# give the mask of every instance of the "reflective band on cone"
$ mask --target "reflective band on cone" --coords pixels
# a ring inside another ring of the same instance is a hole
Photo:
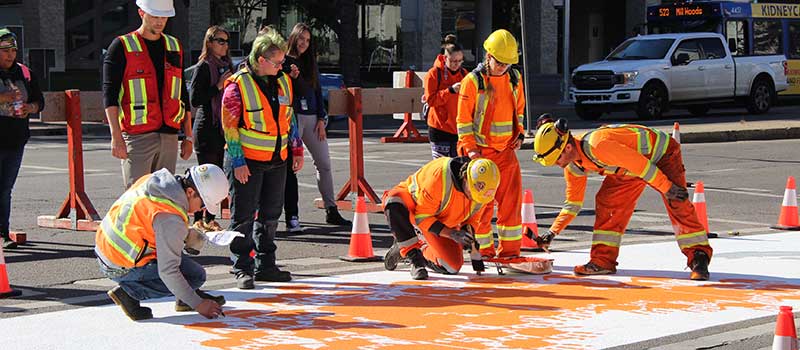
[[[353,222],[353,227],[351,233],[351,237],[348,255],[339,257],[342,261],[359,262],[382,261],[382,257],[374,255],[372,244],[371,233],[369,227],[365,198],[360,195],[357,199]]]
[[[772,348],[772,350],[798,350],[798,343],[792,307],[788,306],[780,306],[780,310],[777,319],[774,338]]]
[[[800,221],[798,213],[798,208],[796,186],[794,176],[788,176],[787,183],[779,217],[777,225],[771,227],[775,229],[788,230],[800,230]]]
[[[522,237],[521,250],[526,251],[538,250],[540,248],[535,241],[528,237],[527,234],[529,231],[533,233],[533,237],[538,237],[539,235],[537,221],[535,215],[535,208],[532,190],[526,189],[523,193],[523,200],[521,212],[522,222]]]

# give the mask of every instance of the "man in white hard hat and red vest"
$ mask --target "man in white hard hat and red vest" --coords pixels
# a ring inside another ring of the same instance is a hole
[[[182,128],[186,138],[180,143],[180,157],[187,160],[192,154],[192,125],[187,91],[183,79],[183,49],[177,38],[163,33],[168,18],[175,15],[173,0],[137,0],[138,12],[143,22],[137,30],[115,38],[110,45],[103,64],[103,87],[104,103],[111,134],[112,155],[122,160],[123,180],[127,188],[141,176],[163,168],[175,172],[178,152],[178,133]]]
[[[221,201],[227,197],[229,185],[227,177],[221,168],[212,164],[204,164],[189,168],[184,176],[174,175],[165,169],[143,176],[130,187],[112,206],[97,229],[95,252],[101,270],[106,276],[119,284],[108,292],[112,300],[121,307],[127,316],[135,321],[153,318],[151,309],[140,305],[140,300],[176,295],[176,311],[195,311],[208,318],[215,318],[223,314],[221,306],[225,303],[224,297],[209,295],[199,289],[206,280],[206,273],[202,266],[182,253],[184,247],[198,249],[198,245],[189,243],[197,242],[197,232],[189,228],[189,215],[206,208],[210,213],[219,214]]]

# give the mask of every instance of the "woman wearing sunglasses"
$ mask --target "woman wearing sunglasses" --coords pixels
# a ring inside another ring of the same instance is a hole
[[[275,29],[268,27],[260,32],[253,43],[251,51],[243,67],[226,80],[222,102],[222,120],[227,147],[226,166],[231,184],[231,212],[232,220],[230,229],[242,233],[244,237],[236,238],[230,245],[237,285],[241,289],[254,289],[254,281],[286,282],[291,280],[291,273],[279,270],[276,264],[276,246],[274,241],[279,218],[283,207],[287,165],[296,173],[303,167],[303,145],[298,133],[292,107],[294,95],[291,78],[281,70],[287,48],[286,41]],[[255,259],[249,255],[255,249]]]
[[[214,164],[222,168],[224,159],[225,143],[221,121],[221,109],[222,93],[225,81],[232,75],[233,69],[231,60],[229,56],[229,33],[220,26],[212,26],[207,30],[197,66],[190,88],[190,98],[192,106],[197,109],[193,125],[194,137],[194,147],[199,164]],[[195,227],[204,230],[218,231],[222,228],[215,220],[215,216],[206,210],[195,212]]]
[[[291,75],[296,97],[294,103],[299,132],[304,144],[308,149],[312,157],[317,173],[317,185],[326,207],[326,223],[341,226],[348,226],[352,223],[340,215],[335,201],[331,163],[325,127],[327,116],[322,97],[315,45],[311,33],[311,28],[303,23],[296,23],[289,37],[289,49],[283,69],[285,73]],[[288,171],[284,207],[287,231],[292,232],[302,231],[299,221],[298,194],[298,185],[296,173]]]
[[[423,100],[428,105],[427,114],[428,133],[431,145],[433,158],[446,157],[457,157],[456,147],[458,138],[456,121],[459,91],[461,82],[468,72],[462,65],[464,58],[462,48],[456,41],[456,36],[451,34],[445,37],[442,46],[442,51],[436,58],[433,66],[428,72],[425,79]]]

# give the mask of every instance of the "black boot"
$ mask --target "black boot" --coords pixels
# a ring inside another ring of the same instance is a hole
[[[336,206],[326,207],[326,223],[333,225],[344,226],[348,226],[353,225],[351,221],[347,220],[341,216]]]
[[[708,267],[710,260],[709,256],[703,251],[699,250],[695,250],[692,261],[690,266],[692,271],[690,275],[690,280],[707,280],[710,278],[710,274],[708,270]]]
[[[17,243],[11,239],[9,234],[2,234],[2,244],[4,249],[14,249],[18,247]]]
[[[410,272],[413,279],[416,280],[424,280],[428,278],[428,272],[425,267],[427,263],[420,249],[416,248],[411,250],[407,253],[407,258],[411,261],[412,267]]]
[[[384,265],[386,270],[391,271],[395,270],[400,261],[407,260],[401,256],[400,252],[400,248],[396,240],[387,252],[384,257]]]
[[[152,311],[150,308],[140,306],[140,302],[129,295],[120,286],[116,286],[107,293],[114,302],[116,304],[120,306],[125,314],[131,319],[135,321],[149,319],[153,318]]]

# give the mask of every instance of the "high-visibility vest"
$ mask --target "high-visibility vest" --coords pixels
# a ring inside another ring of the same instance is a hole
[[[241,95],[243,111],[241,118],[243,122],[238,129],[241,145],[245,158],[258,161],[271,161],[274,151],[279,150],[281,159],[286,159],[288,155],[289,131],[290,124],[293,113],[292,103],[293,99],[293,88],[289,76],[280,71],[277,76],[279,109],[276,123],[271,106],[266,95],[261,90],[254,79],[262,79],[255,76],[248,67],[244,67],[226,80],[225,85],[236,83]],[[280,137],[280,145],[277,144]]]
[[[148,181],[154,175],[150,174],[142,177],[115,202],[102,221],[96,233],[96,252],[104,262],[116,268],[130,268],[143,266],[156,258],[156,245],[153,224],[156,215],[166,213],[180,216],[188,224],[188,217],[186,211],[178,204],[171,200],[153,195],[148,190]]]
[[[487,120],[486,115],[489,103],[489,99],[486,94],[485,83],[485,78],[482,72],[476,69],[466,76],[477,88],[476,104],[474,111],[473,120],[471,125],[458,125],[459,135],[464,135],[469,134],[474,135],[477,145],[485,147],[489,146],[491,138],[511,138],[515,136],[518,129],[518,125],[523,123],[524,115],[520,114],[512,117],[509,121],[507,116],[493,116],[491,121]],[[519,93],[518,86],[522,78],[518,70],[511,68],[508,73],[510,75],[509,82],[513,97],[513,104],[515,111],[519,98]]]
[[[181,100],[182,88],[182,67],[173,65],[168,62],[165,54],[163,91],[160,99],[156,96],[159,89],[155,68],[147,50],[144,40],[138,32],[135,31],[119,37],[123,45],[126,62],[119,99],[119,118],[122,131],[131,134],[139,134],[159,130],[164,124],[175,129],[180,129],[185,113],[185,106]],[[182,66],[183,51],[178,39],[169,35],[163,34],[167,53],[172,52],[178,52]]]
[[[452,158],[440,157],[428,163],[397,186],[405,187],[413,199],[417,208],[428,207],[427,202],[432,201],[438,202],[437,211],[424,213],[417,210],[413,213],[416,225],[419,225],[428,218],[434,217],[448,227],[458,227],[481,209],[482,205],[469,199],[466,193],[456,190],[451,173],[450,164]],[[426,191],[429,195],[424,195],[422,191]],[[389,199],[387,204],[393,200]]]

